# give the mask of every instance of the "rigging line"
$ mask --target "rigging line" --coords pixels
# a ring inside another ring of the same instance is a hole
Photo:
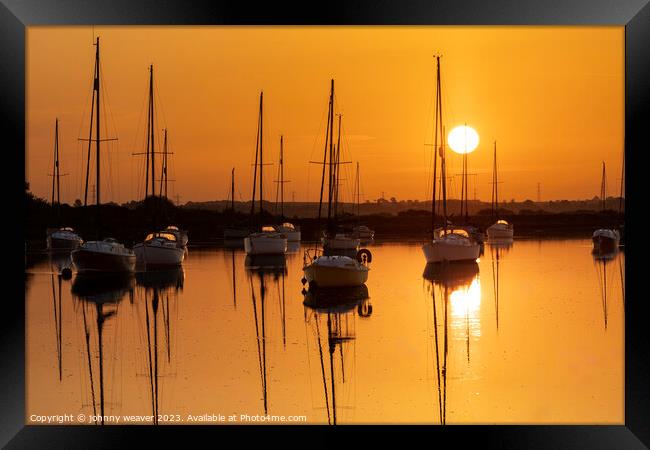
[[[154,79],[154,89],[157,102],[155,101],[156,102],[159,109],[162,113],[163,123],[163,128],[167,128],[167,122],[162,99],[160,95],[160,91],[158,87],[157,78],[159,75]]]
[[[107,146],[106,156],[107,160],[109,177],[108,178],[108,188],[110,196],[111,196],[115,202],[119,197],[119,182],[115,183],[114,177],[119,177],[119,145],[117,142],[109,141]],[[102,103],[104,117],[110,116],[110,120],[112,127],[112,133],[115,138],[117,138],[116,122],[115,122],[108,94],[108,88],[104,74],[102,61],[100,61],[99,68],[102,81],[100,87],[104,101]],[[109,120],[104,120],[104,135],[109,137]],[[117,167],[112,167],[116,164],[111,164],[111,157],[113,161],[117,160]],[[108,109],[108,115],[105,113]],[[117,149],[113,148],[114,144]]]

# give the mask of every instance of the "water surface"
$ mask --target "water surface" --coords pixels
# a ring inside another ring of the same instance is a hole
[[[427,267],[419,244],[391,243],[372,246],[373,260],[366,288],[318,297],[302,294],[302,250],[287,257],[283,267],[248,270],[243,250],[191,249],[182,269],[112,279],[99,283],[76,276],[64,281],[56,274],[61,262],[45,259],[27,269],[26,298],[26,422],[36,423],[32,415],[83,414],[89,424],[95,415],[141,415],[145,423],[191,423],[189,416],[217,423],[259,423],[240,419],[242,415],[306,416],[307,423],[425,423],[429,424],[582,423],[624,423],[624,254],[603,262],[592,257],[590,240],[523,240],[506,249],[487,246],[477,265],[442,269]],[[238,422],[228,422],[228,415],[236,415]]]

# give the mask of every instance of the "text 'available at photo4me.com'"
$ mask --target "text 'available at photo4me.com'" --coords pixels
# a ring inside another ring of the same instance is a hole
[[[50,424],[54,425],[67,424],[75,424],[80,425],[101,423],[106,424],[150,424],[155,421],[160,424],[165,423],[176,424],[256,424],[273,423],[277,424],[286,423],[306,423],[308,418],[304,415],[285,415],[235,414],[225,415],[217,413],[205,413],[203,414],[160,414],[156,416],[152,415],[97,415],[75,414],[45,415],[31,414],[28,419],[28,424]]]

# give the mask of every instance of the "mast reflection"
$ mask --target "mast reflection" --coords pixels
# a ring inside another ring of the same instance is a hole
[[[171,269],[141,272],[137,272],[135,277],[138,288],[138,297],[144,300],[147,349],[147,367],[151,400],[152,422],[154,426],[158,424],[160,401],[160,376],[161,369],[170,371],[172,360],[172,347],[170,297],[177,312],[177,305],[178,293],[183,290],[184,282],[184,272],[182,266]],[[159,333],[158,326],[162,318],[163,334],[163,342],[159,344]],[[161,347],[166,358],[159,358]],[[143,305],[139,300],[137,305]],[[159,312],[163,316],[159,319]]]
[[[449,332],[450,312],[449,307],[451,306],[451,320],[457,324],[464,319],[465,325],[467,362],[470,363],[470,312],[475,319],[480,309],[480,296],[479,267],[476,262],[456,264],[426,264],[423,274],[427,290],[432,298],[436,379],[439,412],[439,424],[446,425],[447,383],[449,352]],[[439,328],[443,328],[441,337]]]
[[[356,340],[355,319],[355,311],[361,318],[368,319],[372,314],[372,306],[369,301],[368,289],[366,285],[356,287],[346,288],[318,288],[307,290],[303,289],[305,312],[305,323],[312,326],[312,330],[315,335],[318,348],[320,367],[328,424],[337,425],[337,383],[336,359],[335,355],[338,346],[338,358],[340,362],[340,377],[342,385],[346,383],[345,371],[347,351],[343,348]],[[329,358],[329,390],[328,384],[323,346],[326,339]],[[321,329],[326,335],[322,336]]]
[[[282,285],[282,293],[278,297],[280,301],[280,314],[282,323],[283,343],[286,348],[286,332],[284,306],[284,283],[287,270],[285,255],[246,255],[245,266],[249,281],[253,310],[260,377],[262,388],[262,397],[264,414],[268,414],[268,375],[266,347],[267,342],[266,331],[266,315],[267,285],[270,278],[278,287],[278,291]],[[259,308],[258,305],[258,296],[255,292],[259,292]]]
[[[95,424],[104,424],[105,404],[103,338],[104,326],[106,321],[117,315],[119,304],[127,294],[132,298],[134,277],[132,273],[124,274],[77,274],[72,284],[71,291],[73,298],[80,300],[80,308],[82,316],[91,393],[93,412],[95,419]],[[94,357],[91,353],[91,328],[90,321],[94,310],[95,317],[95,327],[97,339],[97,350],[98,366],[94,371],[92,361]],[[96,369],[98,373],[99,397],[99,404],[100,416],[97,415],[97,402],[95,394],[95,387],[94,376]]]

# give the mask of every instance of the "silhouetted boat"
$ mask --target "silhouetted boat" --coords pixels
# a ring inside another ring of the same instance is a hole
[[[73,250],[83,245],[83,239],[70,227],[62,227],[58,228],[47,229],[47,248],[52,251],[67,250]]]
[[[513,239],[514,231],[513,225],[502,219],[498,219],[493,225],[487,228],[487,235],[489,240],[498,239]],[[494,145],[493,176],[492,201],[492,212],[494,217],[498,218],[498,176],[497,165],[496,142],[495,140]]]
[[[469,235],[468,231],[458,227],[450,227],[447,215],[445,148],[444,130],[442,116],[442,98],[440,68],[440,57],[437,57],[436,105],[434,123],[434,159],[432,206],[432,231],[431,242],[425,243],[422,247],[427,263],[473,261],[479,257],[480,247],[479,243]],[[441,163],[442,202],[443,206],[443,224],[442,228],[436,228],[436,196],[437,174],[437,161],[439,155]]]
[[[310,286],[327,287],[345,287],[360,286],[367,282],[369,267],[372,257],[368,250],[360,250],[356,258],[345,255],[335,254],[341,251],[351,251],[356,252],[360,241],[342,233],[337,233],[336,218],[336,210],[338,178],[339,152],[334,153],[333,140],[334,108],[334,82],[332,78],[331,85],[325,145],[320,199],[319,204],[318,222],[320,223],[322,210],[326,168],[329,168],[328,172],[329,176],[327,223],[323,239],[323,250],[322,254],[315,248],[313,255],[309,250],[305,250],[303,271],[305,276],[303,282],[308,282]],[[338,148],[340,151],[340,118],[339,121],[339,144]]]
[[[47,238],[47,248],[51,251],[57,251],[62,250],[69,251],[77,248],[83,244],[83,239],[70,227],[58,227],[56,228],[49,228],[46,230]],[[59,134],[58,117],[55,121],[55,134],[54,157],[52,178],[53,176],[51,204],[52,208],[56,209],[57,221],[60,221],[60,175],[59,142]]]
[[[168,227],[165,231],[148,233],[143,242],[136,244],[133,249],[137,259],[137,263],[146,267],[165,266],[177,266],[182,264],[185,254],[185,247],[187,243],[187,234],[183,243],[181,234],[177,227]],[[149,182],[150,180],[151,198],[161,200],[167,196],[167,159],[168,155],[167,134],[167,129],[164,129],[163,162],[160,182],[159,197],[156,196],[155,181],[155,157],[157,153],[155,149],[155,134],[156,127],[154,105],[154,85],[153,78],[154,74],[153,65],[149,66],[149,96],[147,116],[147,145],[145,153],[146,157],[145,172],[145,201],[149,196]],[[153,209],[154,221],[158,221],[162,202],[153,201]],[[141,155],[140,152],[134,155]]]
[[[279,166],[278,170],[279,174],[279,180],[277,180],[280,200],[280,217],[283,222],[279,225],[274,226],[274,230],[285,235],[288,242],[301,242],[301,236],[300,227],[288,222],[284,221],[284,184],[290,181],[284,180],[284,170],[283,163],[284,159],[283,142],[283,137],[281,134],[280,139],[280,149]],[[276,208],[277,206],[277,200],[278,192],[276,192]]]
[[[261,226],[261,231],[249,234],[244,240],[244,247],[247,254],[254,255],[285,255],[287,248],[287,239],[285,235],[276,231],[272,226]],[[259,166],[259,181],[260,223],[263,219],[263,119],[263,94],[261,91],[260,100],[258,126],[258,134],[256,143],[255,166],[254,182],[253,186],[251,208],[251,220],[254,214],[255,200],[255,193],[257,181],[258,164]]]
[[[181,246],[174,234],[166,232],[157,232],[148,234],[143,242],[135,245],[134,250],[138,263],[144,264],[147,268],[159,266],[178,266],[182,264],[185,253],[185,247]]]
[[[134,271],[136,259],[134,252],[112,238],[108,238],[101,241],[87,241],[80,247],[72,251],[72,260],[78,272],[113,272]],[[87,167],[86,176],[85,205],[87,201],[88,183],[90,164],[90,151],[92,142],[96,143],[96,187],[95,191],[96,197],[97,227],[101,227],[100,210],[100,189],[101,185],[100,178],[100,144],[102,140],[100,136],[100,91],[99,36],[94,44],[96,48],[93,93],[93,107],[91,111],[90,132]],[[95,139],[92,139],[92,123],[93,113],[96,119],[95,134]]]
[[[605,255],[613,252],[619,247],[620,235],[618,230],[609,228],[601,228],[594,231],[592,237],[593,247],[594,251]],[[606,174],[605,163],[603,160],[602,165],[601,192],[602,212],[604,215],[606,208]]]

